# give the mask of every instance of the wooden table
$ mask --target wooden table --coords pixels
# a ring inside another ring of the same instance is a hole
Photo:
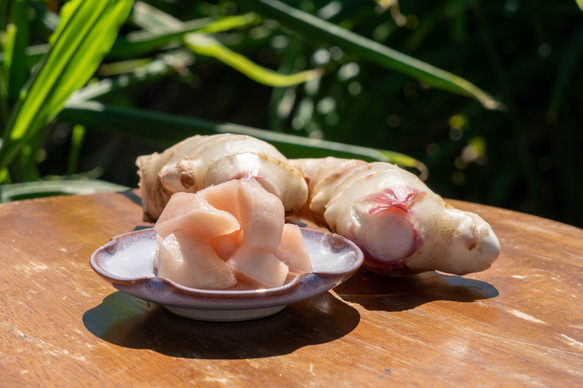
[[[364,270],[330,292],[290,306],[272,317],[240,323],[207,323],[179,318],[161,307],[118,292],[91,269],[88,259],[94,250],[109,241],[111,237],[143,226],[139,198],[132,192],[44,198],[0,205],[0,386],[114,386],[299,387],[458,386],[530,386],[571,387],[583,385],[583,230],[508,210],[452,201],[459,208],[475,211],[492,224],[501,241],[502,254],[491,270],[463,277],[427,273],[408,278],[381,277]]]

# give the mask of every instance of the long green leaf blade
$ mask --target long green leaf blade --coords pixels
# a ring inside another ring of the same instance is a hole
[[[108,57],[118,57],[122,58],[133,57],[161,48],[174,42],[180,42],[185,35],[194,32],[216,33],[249,26],[255,24],[259,21],[258,15],[254,13],[216,18],[210,17],[183,22],[146,3],[136,2],[132,14],[133,20],[144,30],[132,32],[117,39]]]
[[[172,28],[158,29],[155,31],[144,31],[144,30],[132,32],[118,38],[109,53],[108,57],[125,58],[133,58],[151,51],[159,49],[173,42],[179,42],[187,34],[197,31],[199,31],[212,24],[214,20],[210,18],[195,20],[181,24],[180,28],[176,29]]]
[[[260,22],[260,17],[255,13],[251,12],[245,14],[233,16],[226,16],[219,19],[215,21],[209,25],[205,27],[200,31],[209,34],[222,32],[246,27],[251,26]]]
[[[7,166],[25,142],[55,117],[71,94],[86,83],[93,74],[102,59],[111,47],[117,35],[120,25],[125,21],[132,4],[131,0],[108,1],[96,0],[74,0],[65,4],[62,9],[59,27],[52,36],[50,41],[51,49],[29,80],[24,93],[9,120],[0,150],[0,170]]]
[[[162,30],[170,28],[177,30],[180,29],[183,22],[180,20],[147,3],[137,0],[134,5],[131,16],[135,24],[144,30],[151,31]]]
[[[183,36],[183,44],[196,54],[212,57],[239,71],[257,82],[270,86],[287,86],[299,84],[321,76],[321,71],[317,69],[289,75],[281,74],[256,64],[241,54],[235,53],[207,34],[216,33],[249,26],[257,23],[259,19],[256,13],[247,13],[242,15],[223,17],[199,29],[199,33],[190,33]],[[151,35],[163,31],[177,31],[176,34],[181,33],[188,30],[185,23],[151,6],[138,2],[134,12],[134,18],[142,23],[144,28],[149,30],[142,33]]]
[[[107,57],[132,58],[148,52],[162,48],[174,42],[180,42],[187,34],[195,32],[215,33],[248,26],[256,23],[259,19],[257,15],[253,13],[249,13],[244,15],[224,17],[219,19],[207,18],[175,23],[164,28],[157,27],[154,31],[144,30],[132,32],[117,39]]]
[[[92,129],[121,133],[138,137],[165,146],[171,145],[188,137],[197,134],[236,133],[253,136],[267,141],[273,144],[287,156],[291,158],[332,156],[350,158],[355,158],[371,161],[382,161],[398,163],[406,167],[418,168],[422,177],[426,176],[427,170],[423,164],[413,158],[399,153],[291,135],[234,124],[224,123],[217,123],[205,120],[131,108],[108,106],[95,101],[90,101],[85,103],[67,106],[59,114],[59,119],[73,124],[79,124]]]
[[[289,75],[281,74],[256,64],[244,56],[230,50],[215,39],[206,35],[193,33],[186,36],[184,40],[186,46],[197,54],[213,57],[244,74],[255,81],[269,86],[280,87],[289,86],[301,83],[320,77],[323,72],[319,69],[309,70]]]
[[[6,75],[6,91],[8,104],[12,104],[17,101],[20,91],[26,80],[26,55],[25,50],[28,44],[29,36],[29,26],[26,15],[28,10],[28,0],[16,0],[11,3],[10,22],[7,27],[6,40],[6,45],[4,53],[4,71]]]
[[[353,54],[387,68],[401,72],[417,79],[428,85],[448,91],[476,98],[485,107],[489,109],[499,109],[501,105],[485,92],[465,79],[399,52],[381,44],[333,24],[308,13],[289,6],[277,0],[239,0],[238,2],[245,4],[248,8],[266,17],[272,18],[291,28],[303,33],[310,38],[317,39],[339,47],[345,51]]]

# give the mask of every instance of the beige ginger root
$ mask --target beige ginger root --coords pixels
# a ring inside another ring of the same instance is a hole
[[[280,198],[288,214],[299,210],[307,200],[308,191],[306,183],[302,176],[275,147],[263,141],[249,136],[230,134],[221,134],[209,136],[196,136],[186,139],[162,152],[138,157],[136,163],[139,168],[140,184],[144,217],[148,221],[156,221],[173,193],[180,192],[196,192],[204,188],[234,179],[245,178],[254,178],[269,192]]]
[[[272,146],[256,138],[241,135],[224,134],[211,136],[195,136],[185,140],[159,154],[141,156],[137,159],[145,220],[156,221],[171,195],[177,192],[196,192],[204,188],[234,179],[254,178],[269,192],[276,195],[282,202],[287,215],[309,206],[309,212],[320,224],[358,244],[365,254],[365,267],[375,272],[391,275],[404,275],[433,270],[456,274],[478,272],[489,268],[499,254],[499,242],[490,226],[476,214],[455,209],[432,191],[414,175],[398,167],[388,163],[332,158],[288,160]]]
[[[329,157],[324,159],[299,159],[290,161],[308,179],[310,194],[309,207],[315,219],[327,225],[332,231],[350,239],[360,246],[365,255],[364,267],[378,273],[392,275],[404,275],[433,270],[456,274],[466,274],[487,269],[498,256],[500,248],[498,240],[490,226],[476,214],[455,209],[433,192],[416,176],[392,164],[379,162],[369,163],[358,160],[348,160]]]

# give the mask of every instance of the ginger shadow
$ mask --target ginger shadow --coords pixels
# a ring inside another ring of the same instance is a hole
[[[367,310],[394,312],[395,311],[406,311],[427,303],[440,300],[471,303],[479,300],[497,297],[499,293],[497,289],[487,282],[454,275],[447,275],[436,272],[428,272],[406,277],[398,277],[382,276],[362,268],[352,278],[333,289],[342,300],[360,305]]]

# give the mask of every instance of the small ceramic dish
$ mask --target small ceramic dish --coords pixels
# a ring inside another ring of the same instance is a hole
[[[277,313],[290,304],[304,300],[333,288],[353,275],[363,263],[363,254],[354,243],[336,234],[302,228],[302,235],[308,249],[313,269],[311,273],[289,275],[283,286],[269,289],[248,289],[207,290],[184,287],[168,279],[157,277],[155,271],[155,255],[156,233],[152,228],[119,235],[93,253],[90,261],[93,269],[117,289],[128,294],[162,305],[175,314],[188,318],[209,321],[241,321],[264,317]]]

